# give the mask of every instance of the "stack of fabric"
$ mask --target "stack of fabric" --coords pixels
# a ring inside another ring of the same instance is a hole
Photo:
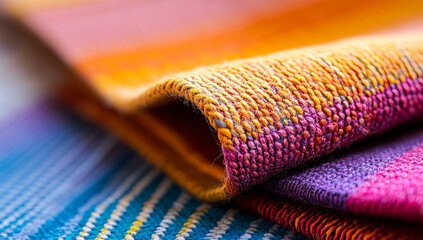
[[[308,0],[298,1],[255,1],[251,0],[213,1],[59,0],[2,0],[3,11],[14,21],[32,31],[49,49],[24,33],[19,34],[40,49],[37,56],[55,54],[46,68],[62,69],[54,78],[61,83],[54,90],[54,97],[39,101],[3,121],[1,143],[1,236],[5,238],[152,239],[186,239],[190,238],[233,239],[313,238],[320,239],[420,239],[423,234],[423,1],[362,1]],[[69,109],[91,122],[85,122],[62,108]]]

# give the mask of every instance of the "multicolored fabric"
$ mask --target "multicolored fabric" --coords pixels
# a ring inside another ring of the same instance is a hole
[[[4,133],[1,138],[0,177],[1,238],[6,239],[117,239],[173,239],[179,237],[189,239],[304,239],[282,225],[306,233],[308,237],[323,239],[341,239],[357,237],[407,239],[417,239],[422,233],[418,226],[396,222],[389,222],[361,217],[348,216],[335,211],[327,210],[263,195],[248,195],[238,200],[237,206],[271,218],[276,225],[236,209],[213,206],[199,201],[181,189],[169,179],[147,164],[135,153],[112,136],[83,121],[56,105],[52,105],[44,101],[13,114],[0,123],[0,129]]]
[[[19,18],[35,29],[68,62],[87,78],[90,85],[107,100],[123,110],[128,110],[157,104],[172,96],[181,98],[191,103],[203,113],[215,131],[222,147],[225,175],[221,166],[204,169],[201,174],[207,174],[216,183],[192,194],[209,201],[220,201],[237,195],[242,191],[262,182],[281,172],[350,144],[365,135],[377,133],[417,115],[423,109],[422,98],[422,37],[418,35],[357,39],[311,48],[279,53],[163,77],[152,86],[147,85],[161,75],[162,68],[145,69],[156,61],[148,57],[142,47],[151,50],[143,32],[154,31],[148,26],[162,26],[167,29],[168,25],[143,17],[144,21],[135,25],[126,19],[149,10],[163,8],[162,4],[130,1],[126,4],[111,0],[88,3],[59,3],[40,9],[21,10]],[[232,5],[195,3],[184,16],[190,19],[198,10],[194,6],[211,9],[208,15],[202,16],[204,27],[208,26],[207,18],[217,20],[216,13],[223,9],[228,11],[225,16],[235,11]],[[175,146],[170,144],[176,151],[199,152],[197,157],[182,156],[182,160],[196,167],[210,161],[201,151],[191,146]],[[261,7],[253,5],[245,8],[251,11],[263,11],[271,17],[278,11],[289,11],[283,5],[260,3]],[[142,122],[146,128],[164,128],[172,124],[151,113],[141,111],[136,118],[152,118],[160,126],[154,127]],[[188,178],[199,179],[188,172],[178,177],[174,170],[180,162],[165,172],[177,179]],[[161,51],[173,60],[174,56],[164,48],[177,40],[157,44]],[[295,12],[321,3],[303,4],[288,7]],[[420,4],[416,3],[412,9],[404,5],[410,15],[419,13]],[[181,23],[181,27],[197,29],[199,23]],[[172,19],[178,19],[177,14],[161,21],[177,25]],[[95,13],[97,17],[77,18],[82,13]],[[142,74],[155,70],[152,80]],[[282,46],[259,42],[276,50]],[[101,19],[108,29],[97,28]],[[16,3],[10,5],[12,10],[23,6]],[[223,177],[225,182],[223,186],[215,188]],[[378,10],[384,12],[393,7],[385,3],[386,9]],[[161,64],[167,64],[168,58],[158,60]],[[181,128],[165,130],[181,133]],[[100,37],[105,40],[99,45],[96,39]],[[172,32],[163,30],[160,34],[172,34]],[[235,21],[247,21],[238,16]],[[331,6],[329,11],[335,11],[337,7]],[[251,26],[244,31],[256,30]],[[110,38],[118,33],[119,39]],[[395,20],[400,22],[402,18],[398,16]],[[173,2],[172,7],[181,5]],[[227,55],[215,54],[220,58]],[[202,53],[190,48],[196,54]],[[138,25],[147,29],[137,29]],[[346,17],[337,15],[341,20]]]
[[[301,236],[281,226],[225,206],[214,206],[201,202],[183,190],[167,177],[148,164],[136,153],[123,144],[115,137],[80,119],[60,105],[52,103],[51,98],[43,100],[49,80],[57,81],[66,76],[66,72],[55,59],[49,55],[27,35],[13,29],[0,20],[0,71],[3,77],[14,83],[6,84],[0,89],[0,103],[5,105],[0,110],[0,201],[0,239],[183,239],[302,239]],[[41,61],[40,54],[45,54]]]
[[[361,144],[333,156],[325,157],[326,162],[321,164],[302,169],[268,183],[267,189],[275,193],[310,203],[332,208],[351,211],[356,213],[365,214],[423,222],[423,214],[421,210],[423,203],[423,188],[421,184],[423,168],[423,129],[420,121],[404,128],[404,127],[378,138],[372,138]]]
[[[309,238],[318,239],[378,239],[382,238],[393,239],[416,239],[423,234],[423,230],[419,224],[402,223],[397,221],[392,221],[376,219],[342,213],[317,206],[311,206],[307,204],[291,201],[285,198],[280,198],[265,192],[260,192],[256,194],[242,194],[232,199],[232,203],[248,211],[261,215],[262,217],[287,227],[304,235]],[[158,144],[155,138],[142,128],[120,115],[115,114],[109,110],[104,108],[99,104],[95,104],[95,100],[86,95],[76,92],[70,93],[70,99],[65,99],[68,103],[85,116],[107,127],[123,138],[135,148],[148,153],[147,157],[151,159],[166,160],[165,156],[172,156],[178,160],[178,154],[174,152],[170,152],[164,148],[162,152],[150,150],[156,144]],[[198,191],[196,183],[188,180],[185,183],[191,191]],[[403,199],[406,203],[409,196],[419,196],[420,190],[415,193],[411,193]],[[159,167],[163,167],[160,162],[156,163]],[[174,171],[182,169],[188,171],[189,169],[181,168]],[[401,208],[401,203],[397,205]],[[146,136],[148,141],[144,140]],[[181,166],[185,167],[181,162]]]
[[[278,225],[273,224],[251,215],[244,214],[236,209],[212,206],[197,200],[177,186],[168,178],[147,164],[135,153],[113,137],[61,110],[44,102],[33,106],[1,122],[0,153],[0,238],[5,239],[157,239],[165,238],[170,239],[248,239],[252,238],[275,239],[302,239],[300,236]]]
[[[340,213],[322,208],[327,207],[361,214],[399,219],[421,223],[423,216],[423,182],[419,180],[422,172],[419,133],[409,134],[357,150],[335,155],[327,155],[368,137],[383,133],[394,127],[423,116],[423,3],[419,1],[404,3],[400,1],[301,1],[294,3],[282,1],[171,1],[96,0],[86,1],[46,1],[4,1],[5,6],[14,17],[32,29],[82,78],[83,85],[74,77],[58,95],[63,101],[88,118],[112,131],[194,196],[206,202],[233,202],[242,207],[313,238],[415,238],[421,235],[420,225],[395,223]],[[262,193],[255,195],[241,194],[261,184]],[[304,202],[299,203],[281,198],[272,199],[268,192]],[[349,38],[369,33],[373,35]]]

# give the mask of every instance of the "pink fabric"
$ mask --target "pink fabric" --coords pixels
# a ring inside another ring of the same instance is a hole
[[[397,159],[375,175],[368,181],[363,184],[347,201],[348,208],[355,212],[367,214],[372,214],[382,216],[386,216],[388,212],[391,216],[403,219],[414,220],[423,222],[423,188],[422,181],[423,183],[423,143],[413,150],[406,153]]]
[[[57,48],[66,53],[65,55],[74,59],[96,53],[114,51],[136,45],[147,47],[160,46],[164,43],[169,42],[173,43],[182,41],[189,37],[207,35],[221,30],[223,26],[228,29],[256,20],[258,15],[268,16],[281,11],[286,11],[291,8],[313,0],[304,0],[296,2],[270,0],[261,1],[247,0],[237,0],[233,1],[219,0],[208,1],[204,0],[192,1],[188,0],[168,1],[164,0],[146,1],[123,0],[121,1],[108,1],[85,5],[78,5],[61,9],[56,8],[52,11],[46,10],[33,13],[28,16],[27,23]],[[96,14],[99,10],[102,14]]]

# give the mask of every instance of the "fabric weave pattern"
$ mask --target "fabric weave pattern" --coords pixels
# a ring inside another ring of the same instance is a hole
[[[181,236],[185,239],[233,239],[248,238],[280,239],[285,237],[291,239],[304,239],[300,236],[282,227],[230,208],[212,206],[197,200],[177,186],[173,182],[144,161],[135,153],[115,138],[56,106],[43,101],[11,115],[0,123],[1,138],[0,154],[0,238],[5,239],[93,239],[97,238],[120,239],[176,239]]]
[[[68,79],[56,93],[56,100],[114,134],[167,176],[152,169],[142,173],[141,179],[113,200],[105,199],[90,215],[80,231],[74,237],[164,238],[169,236],[184,239],[198,227],[200,232],[194,237],[228,237],[228,221],[242,222],[236,209],[219,210],[212,203],[228,204],[261,215],[264,219],[252,219],[236,238],[251,238],[267,219],[278,225],[268,226],[265,238],[281,225],[309,238],[326,239],[416,239],[422,236],[423,204],[423,158],[421,121],[423,114],[423,1],[378,0],[370,1],[304,0],[300,1],[206,0],[192,1],[76,0],[33,0],[27,1],[5,0],[0,3],[12,18],[31,30],[70,68],[63,78]],[[170,192],[176,191],[172,181],[197,199],[189,216],[169,233],[160,228],[141,236],[143,230],[158,225],[152,213],[164,204],[168,210],[179,201],[191,201],[180,195],[165,203]],[[81,144],[70,147],[69,155],[83,153],[84,161],[77,173],[84,175],[87,169],[102,169],[96,161],[107,161],[114,152],[114,145],[104,145],[108,155],[98,156],[94,153],[103,149],[89,134],[81,136]],[[0,214],[13,214],[5,220],[5,236],[16,232],[15,220],[24,225],[36,213],[22,214],[37,202],[31,200],[15,211],[10,207]],[[72,187],[81,181],[76,174],[69,183]],[[63,211],[59,218],[67,219],[69,212]],[[55,217],[55,208],[47,213]],[[134,168],[143,172],[144,165]],[[97,214],[108,216],[99,220]],[[140,211],[132,211],[132,204]],[[48,117],[38,122],[49,122]]]

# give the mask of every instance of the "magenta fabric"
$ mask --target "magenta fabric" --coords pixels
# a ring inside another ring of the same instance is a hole
[[[423,222],[423,127],[421,122],[416,122],[377,137],[371,138],[348,149],[343,150],[335,154],[324,157],[316,162],[324,161],[323,164],[313,165],[289,173],[266,184],[265,188],[276,194],[313,204],[368,215],[396,218],[405,220]]]

